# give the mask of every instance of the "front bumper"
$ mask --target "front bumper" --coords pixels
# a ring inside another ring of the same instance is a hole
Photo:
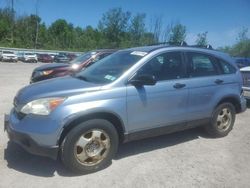
[[[59,148],[58,146],[43,146],[39,144],[27,134],[20,132],[16,131],[11,125],[10,117],[9,115],[5,115],[4,118],[4,129],[7,133],[10,141],[12,141],[18,144],[22,147],[27,151],[32,154],[48,157],[53,159],[57,159]]]
[[[37,62],[37,59],[35,58],[25,58],[24,61],[27,62]]]
[[[246,99],[250,100],[250,87],[243,87],[243,94]]]
[[[17,61],[17,58],[15,57],[2,57],[2,60],[5,61],[13,61],[11,62],[16,61]]]
[[[247,107],[247,103],[246,98],[242,95],[241,94],[240,101],[240,112],[242,112],[246,111]]]

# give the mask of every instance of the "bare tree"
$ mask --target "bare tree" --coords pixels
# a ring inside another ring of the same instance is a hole
[[[196,44],[201,46],[205,46],[208,45],[207,36],[208,32],[206,31],[207,32],[200,33],[197,35]]]
[[[185,26],[180,23],[177,23],[173,26],[172,27],[170,31],[170,36],[168,42],[175,44],[180,43],[184,41],[186,37],[186,26]]]
[[[151,19],[150,28],[150,32],[153,33],[154,37],[154,42],[159,42],[160,40],[160,36],[161,38],[163,24],[162,17],[160,14],[159,16],[155,16],[155,17]]]

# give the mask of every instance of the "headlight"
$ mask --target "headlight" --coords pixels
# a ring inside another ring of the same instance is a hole
[[[52,70],[48,70],[46,71],[42,71],[42,75],[48,75],[52,73],[54,71]]]
[[[74,68],[75,70],[79,68],[79,65],[78,64],[74,64],[71,66],[73,70]]]
[[[48,115],[52,111],[66,99],[64,98],[43,98],[41,99],[35,100],[28,103],[21,109],[21,112],[25,114],[31,114],[44,115]]]

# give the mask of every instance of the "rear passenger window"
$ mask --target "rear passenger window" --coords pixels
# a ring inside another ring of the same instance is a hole
[[[236,71],[235,67],[234,67],[228,63],[222,60],[218,60],[219,62],[219,64],[222,74],[232,74],[236,72]]]
[[[188,72],[190,77],[197,77],[208,76],[217,75],[218,73],[218,71],[215,64],[214,59],[207,55],[198,53],[187,53],[188,55],[188,59],[189,65]]]
[[[179,79],[184,77],[184,68],[182,62],[182,57],[180,52],[166,52],[155,57],[148,62],[138,71],[138,75],[148,74],[150,75],[154,75],[158,81],[166,80]]]

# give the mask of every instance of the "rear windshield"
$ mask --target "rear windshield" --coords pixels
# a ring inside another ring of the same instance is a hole
[[[89,59],[97,53],[95,52],[90,52],[86,53],[82,55],[79,56],[69,63],[74,64],[80,64],[85,61]]]
[[[14,52],[10,51],[3,51],[4,54],[14,54]]]

